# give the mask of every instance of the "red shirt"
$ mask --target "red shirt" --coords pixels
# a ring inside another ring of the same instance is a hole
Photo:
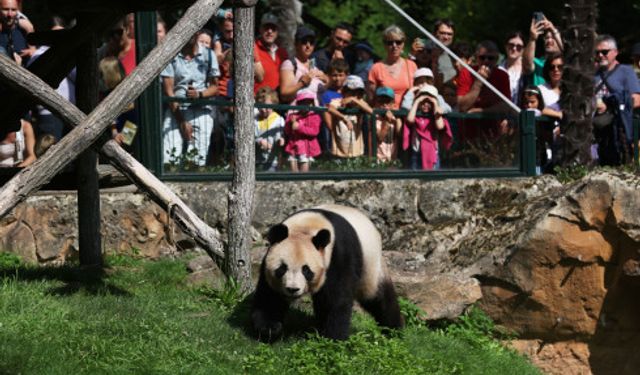
[[[130,43],[130,48],[128,52],[120,59],[120,61],[125,71],[126,76],[130,75],[133,70],[135,69],[136,65],[136,47],[135,40],[131,38]]]
[[[489,77],[488,82],[498,89],[505,97],[510,98],[511,96],[509,75],[503,68],[495,67],[492,71]],[[493,91],[486,86],[483,86],[476,101],[473,106],[476,108],[488,108],[502,101]]]
[[[272,57],[271,52],[262,42],[259,38],[255,43],[255,51],[256,61],[260,61],[265,72],[263,81],[259,83],[257,81],[254,86],[254,94],[260,87],[268,86],[275,90],[279,87],[280,66],[281,64],[288,59],[288,56],[286,50],[278,47],[275,52],[275,56]]]

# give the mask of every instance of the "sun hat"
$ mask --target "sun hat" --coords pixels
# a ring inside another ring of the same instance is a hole
[[[373,54],[374,53],[373,48],[367,41],[362,41],[357,43],[356,43],[354,47],[357,51],[359,49],[368,52],[369,54]]]
[[[419,95],[424,94],[429,95],[435,98],[438,98],[438,91],[436,87],[432,85],[427,84],[420,88],[419,93]]]

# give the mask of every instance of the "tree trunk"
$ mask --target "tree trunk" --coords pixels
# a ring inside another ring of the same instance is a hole
[[[565,26],[562,34],[565,48],[564,55],[564,69],[561,89],[562,93],[560,102],[564,115],[564,119],[561,130],[564,137],[560,162],[561,166],[592,165],[591,150],[592,141],[592,119],[593,107],[592,102],[594,86],[593,82],[594,72],[594,47],[596,33],[597,1],[593,0],[569,0],[566,6]]]
[[[84,266],[101,266],[103,261],[101,248],[100,197],[97,167],[97,153],[92,149],[86,149],[77,160],[78,200],[78,224],[79,256],[80,264]],[[98,103],[98,81],[97,38],[95,34],[81,48],[79,53],[76,91],[77,103],[78,108],[85,113],[91,113]],[[90,18],[83,18],[79,22],[88,22]]]
[[[229,244],[226,259],[226,274],[236,280],[241,290],[247,293],[251,288],[251,261],[250,256],[251,236],[250,232],[255,186],[255,151],[254,140],[255,136],[253,107],[254,103],[253,93],[254,83],[253,55],[254,45],[253,33],[254,27],[254,7],[237,7],[234,11],[234,52],[233,66],[235,87],[234,104],[234,141],[235,145],[233,177],[228,203],[229,207]]]
[[[290,56],[295,56],[294,41],[294,37],[298,24],[302,24],[302,3],[297,0],[269,0],[270,11],[277,16],[280,23],[278,40],[279,46],[286,49]]]

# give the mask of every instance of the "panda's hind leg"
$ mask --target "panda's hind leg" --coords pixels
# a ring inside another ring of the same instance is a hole
[[[393,329],[404,327],[404,321],[401,314],[397,296],[393,284],[389,279],[385,279],[381,283],[375,296],[369,299],[359,299],[359,303],[366,311],[372,315],[379,325],[385,327]]]

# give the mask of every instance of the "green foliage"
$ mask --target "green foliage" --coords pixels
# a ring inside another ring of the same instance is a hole
[[[428,315],[420,308],[408,299],[404,298],[400,298],[398,300],[401,312],[404,317],[406,326],[411,327],[423,326]]]
[[[305,340],[294,342],[291,346],[281,349],[262,344],[257,354],[248,356],[243,363],[244,370],[250,373],[269,374],[357,374],[367,373],[380,374],[455,374],[460,373],[458,367],[454,364],[444,363],[413,356],[406,346],[399,337],[386,337],[376,330],[357,332],[344,341],[335,341],[324,338],[316,334],[310,334]]]
[[[581,179],[586,176],[589,172],[589,167],[582,165],[575,165],[566,167],[557,166],[553,169],[559,182],[565,184],[573,182]]]
[[[129,262],[122,261],[100,277],[81,277],[82,270],[70,268],[43,268],[20,266],[15,270],[0,274],[0,373],[43,374],[145,373],[232,374],[388,374],[539,374],[523,357],[503,348],[486,333],[493,332],[490,321],[472,314],[453,328],[433,330],[420,323],[421,312],[408,301],[401,302],[409,327],[384,336],[370,316],[355,313],[351,338],[340,343],[312,334],[303,339],[293,336],[272,345],[259,344],[249,334],[247,304],[232,281],[219,291],[208,288],[191,289],[185,284],[185,263],[180,260],[151,261],[137,259]],[[289,316],[302,316],[294,310]]]
[[[0,252],[0,270],[7,270],[14,269],[18,267],[22,264],[20,257],[15,254],[7,252]]]
[[[222,288],[215,288],[204,285],[199,287],[197,291],[210,300],[228,311],[229,311],[236,307],[241,300],[245,297],[237,281],[232,278],[228,278]]]

